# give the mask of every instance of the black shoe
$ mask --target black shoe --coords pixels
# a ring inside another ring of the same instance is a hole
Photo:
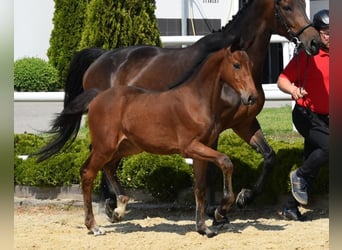
[[[295,170],[290,173],[291,189],[293,197],[301,204],[303,205],[307,205],[308,201],[307,187],[307,183],[305,179],[302,178],[297,175],[297,170]]]
[[[282,212],[283,217],[288,220],[301,221],[305,221],[306,219],[306,217],[301,214],[298,209],[299,208],[284,208]]]

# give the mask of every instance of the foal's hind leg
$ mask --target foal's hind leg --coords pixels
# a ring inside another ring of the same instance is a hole
[[[263,134],[257,119],[255,119],[249,124],[244,124],[244,126],[239,126],[238,128],[234,128],[234,132],[247,142],[263,156],[264,160],[262,172],[255,184],[252,187],[252,189],[243,188],[237,196],[236,200],[236,204],[241,208],[252,202],[258,194],[262,193],[266,181],[268,177],[273,169],[275,162],[275,153],[272,148],[267,142]]]
[[[81,168],[80,172],[82,185],[83,197],[85,216],[85,224],[88,230],[89,230],[95,235],[101,235],[105,233],[98,226],[95,220],[92,207],[92,198],[93,182],[96,177],[99,170],[104,164],[100,158],[96,158],[93,154],[91,154]]]

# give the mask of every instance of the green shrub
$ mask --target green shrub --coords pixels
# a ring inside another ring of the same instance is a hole
[[[177,155],[170,155],[162,156],[145,153],[140,153],[142,154],[132,156],[123,160],[122,167],[118,172],[118,176],[122,184],[127,187],[139,189],[139,188],[146,189],[151,193],[153,197],[160,201],[174,201],[176,198],[179,191],[187,187],[192,187],[192,179],[193,173],[192,166],[189,166],[181,156]]]
[[[57,70],[51,65],[47,62],[42,59],[38,58],[31,57],[29,58],[25,58],[19,59],[14,62],[14,89],[17,91],[53,91],[61,88]]]
[[[34,152],[46,143],[43,137],[31,134],[25,134],[21,135],[15,135],[14,140],[14,150],[15,154],[14,169],[14,180],[15,184],[34,186],[59,186],[75,184],[80,184],[80,176],[79,172],[81,166],[86,159],[89,153],[89,140],[85,139],[78,139],[67,149],[62,153],[40,163],[36,163],[36,158],[34,157],[23,160],[18,159],[18,155],[27,155]]]
[[[230,157],[234,165],[233,178],[233,189],[236,194],[243,188],[250,188],[254,185],[262,170],[263,164],[263,157],[253,149],[233,132],[229,131],[226,131],[221,134],[219,142],[219,150]],[[276,202],[279,195],[288,193],[291,191],[289,178],[289,173],[293,170],[301,166],[303,153],[303,142],[298,140],[292,143],[267,138],[268,143],[272,147],[276,154],[276,161],[274,168],[262,194],[259,199],[263,200],[263,202],[273,203]],[[312,186],[312,192],[316,194],[323,194],[329,192],[329,171],[328,166],[322,166],[320,173],[316,179]],[[222,182],[218,186],[218,190],[222,190]]]

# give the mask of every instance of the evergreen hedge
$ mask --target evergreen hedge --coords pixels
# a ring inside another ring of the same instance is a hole
[[[80,183],[79,170],[89,153],[89,140],[85,138],[78,138],[65,152],[39,164],[35,163],[35,159],[21,160],[17,156],[31,153],[43,145],[45,141],[41,136],[25,134],[23,135],[15,135],[15,161],[14,172],[15,184],[39,186],[60,186]],[[178,155],[166,156],[160,156],[144,153],[123,159],[118,170],[118,176],[123,187],[148,190],[159,201],[171,201],[175,199],[179,191],[192,185],[193,173],[192,166],[187,165],[182,157]],[[221,134],[219,142],[219,150],[229,156],[234,164],[233,181],[233,188],[236,194],[242,187],[249,187],[255,182],[261,171],[263,158],[255,151],[232,132],[228,131]],[[303,146],[302,142],[291,143],[279,141],[269,140],[270,144],[276,152],[276,163],[271,177],[261,198],[265,202],[276,202],[279,195],[290,192],[289,175],[290,171],[299,167],[302,161]],[[321,172],[315,182],[312,191],[317,194],[324,194],[329,192],[329,175],[328,166],[321,167]],[[101,171],[95,182],[95,190],[99,189]],[[217,187],[217,191],[222,191],[222,184],[219,179]]]

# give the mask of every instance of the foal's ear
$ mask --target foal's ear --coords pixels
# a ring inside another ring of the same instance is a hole
[[[239,36],[240,37],[236,37],[233,41],[230,47],[231,52],[233,52],[237,50],[244,50],[244,43],[243,39]]]

